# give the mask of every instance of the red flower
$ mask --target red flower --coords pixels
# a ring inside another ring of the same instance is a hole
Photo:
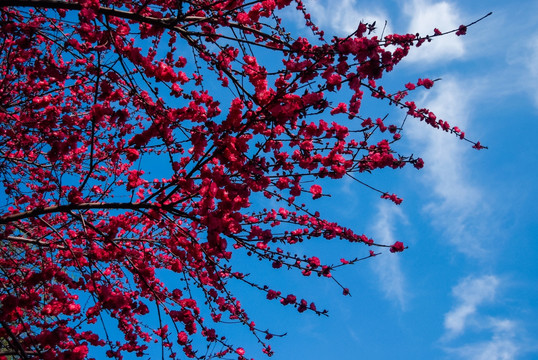
[[[178,342],[180,345],[184,345],[187,344],[188,340],[188,338],[187,334],[183,331],[181,331],[178,335]]]
[[[330,111],[331,115],[335,115],[340,113],[344,113],[347,112],[347,105],[344,103],[339,103],[337,107]]]
[[[464,25],[460,25],[457,32],[456,33],[457,36],[465,35],[467,30],[467,27]]]
[[[398,252],[402,252],[404,249],[404,244],[402,242],[398,241],[391,246],[390,251],[392,253]]]
[[[131,149],[126,149],[125,154],[126,152],[126,158],[131,162],[132,162],[136,161],[139,157],[139,151],[135,149],[133,149],[129,148]]]
[[[312,185],[310,189],[311,194],[312,192],[313,198],[313,199],[317,199],[321,197],[322,195],[322,187],[318,185]]]
[[[428,79],[419,79],[417,83],[418,86],[423,86],[427,89],[431,88],[434,84],[434,82],[432,80]]]

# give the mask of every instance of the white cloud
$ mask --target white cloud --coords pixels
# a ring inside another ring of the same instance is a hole
[[[444,325],[448,333],[448,337],[453,337],[462,334],[465,330],[469,322],[475,314],[478,306],[485,302],[490,301],[494,299],[496,290],[499,284],[499,280],[494,276],[489,275],[478,278],[469,277],[460,282],[452,291],[453,296],[459,301],[457,307],[445,315]]]
[[[413,34],[418,32],[422,35],[432,35],[435,27],[444,32],[458,28],[462,21],[459,11],[453,3],[444,1],[435,3],[423,0],[414,0],[404,5],[404,13],[410,17],[408,32]],[[432,42],[425,42],[420,48],[412,50],[405,61],[427,63],[450,60],[463,57],[465,53],[464,43],[461,38],[453,34],[435,38]]]
[[[428,125],[412,118],[406,125],[406,135],[412,142],[413,153],[419,153],[425,161],[425,177],[421,193],[429,194],[430,198],[425,210],[434,226],[443,230],[450,243],[456,246],[458,250],[472,257],[482,257],[486,254],[485,243],[488,239],[487,218],[488,213],[487,202],[483,200],[482,190],[472,182],[469,169],[468,156],[470,152],[475,151],[468,143],[461,142],[454,136],[432,128]],[[473,95],[473,85],[468,82],[461,82],[453,78],[449,78],[436,83],[433,89],[428,92],[426,97],[417,103],[423,104],[437,115],[438,119],[444,119],[464,130],[468,130],[470,109],[468,105],[469,100]]]
[[[373,7],[370,3],[367,7],[362,5],[357,0],[325,1],[313,0],[305,1],[307,11],[312,15],[314,23],[324,29],[329,28],[335,35],[342,36],[346,36],[356,31],[360,22],[372,23],[376,22],[376,30],[375,35],[380,36],[384,28],[385,20],[389,24],[383,33],[387,35],[391,31],[389,27],[390,23],[388,17],[383,9]]]
[[[464,345],[451,347],[445,347],[445,351],[451,354],[451,358],[474,360],[508,360],[515,359],[516,355],[522,352],[522,343],[517,339],[519,330],[515,321],[498,317],[486,316],[482,315],[479,310],[480,306],[489,303],[494,303],[501,282],[498,277],[491,275],[485,275],[480,277],[468,277],[459,282],[452,290],[452,294],[456,301],[456,306],[445,315],[444,325],[446,332],[443,340],[446,342],[459,336],[465,341],[468,336],[461,337],[469,331],[487,332],[491,333],[491,337],[488,341],[472,342]]]
[[[510,320],[492,318],[488,323],[488,330],[492,332],[492,336],[489,340],[485,341],[468,344],[462,346],[451,348],[445,348],[447,352],[461,359],[476,360],[512,360],[517,358],[515,357],[525,351],[522,347],[517,338],[517,327],[515,322]]]
[[[538,56],[538,32],[535,35],[531,37],[529,41],[527,42],[528,46],[528,56],[524,57],[526,60],[525,64],[529,72],[530,78],[525,79],[525,83],[529,85],[532,96],[536,107],[538,107],[538,63],[536,60]]]
[[[488,31],[489,39],[485,39],[487,44],[491,45],[491,49],[487,54],[488,58],[499,59],[499,70],[496,71],[495,78],[500,78],[499,83],[499,89],[507,92],[506,96],[518,96],[520,92],[524,92],[534,103],[535,108],[538,108],[538,63],[535,59],[538,55],[538,33],[536,26],[538,19],[538,3],[531,2],[525,6],[508,1],[501,11],[495,12],[490,22],[495,20],[493,31]],[[514,34],[525,34],[525,41],[514,41],[512,36],[505,36],[507,28]]]
[[[406,280],[400,264],[400,260],[398,254],[394,254],[387,252],[372,262],[372,266],[379,279],[379,283],[386,297],[393,300],[397,301],[400,308],[405,309],[408,296],[406,289]],[[372,229],[373,236],[376,242],[385,245],[391,245],[398,241],[404,241],[401,239],[397,239],[394,234],[394,226],[399,222],[407,222],[406,218],[400,207],[388,202],[379,202],[378,211],[376,216],[377,220]]]

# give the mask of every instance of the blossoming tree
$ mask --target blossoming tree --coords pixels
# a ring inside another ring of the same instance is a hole
[[[315,210],[315,199],[328,195],[320,184],[349,177],[361,182],[359,174],[384,168],[399,169],[408,164],[420,170],[422,159],[400,154],[393,148],[403,134],[403,124],[388,124],[386,119],[360,116],[362,97],[373,97],[404,110],[401,114],[466,139],[464,132],[405,98],[417,87],[431,88],[433,80],[418,79],[389,94],[378,81],[405,57],[411,48],[445,33],[435,29],[430,36],[406,35],[373,36],[371,25],[360,23],[355,32],[344,38],[325,39],[323,32],[313,24],[301,0],[244,1],[240,0],[129,1],[109,0],[0,0],[0,176],[2,187],[0,211],[0,359],[85,359],[100,349],[110,357],[121,358],[127,354],[146,356],[148,345],[158,340],[163,353],[175,358],[245,357],[245,350],[225,337],[221,323],[228,320],[247,327],[267,355],[273,354],[268,340],[276,334],[258,328],[230,289],[230,282],[243,282],[265,294],[266,298],[303,311],[326,314],[311,302],[258,282],[253,268],[249,277],[235,268],[234,259],[245,254],[270,262],[275,269],[282,267],[325,278],[341,286],[332,275],[335,268],[375,256],[382,245],[362,234],[328,220]],[[294,253],[293,245],[302,242],[306,247],[313,238],[347,241],[364,250],[364,258],[342,258],[338,264],[323,264],[317,256]],[[289,35],[279,16],[285,8],[303,18],[312,39]],[[400,197],[380,191],[382,197],[399,204]],[[196,351],[204,344],[215,344],[213,353]],[[405,249],[399,241],[386,249],[394,253]],[[465,33],[466,25],[449,32]]]

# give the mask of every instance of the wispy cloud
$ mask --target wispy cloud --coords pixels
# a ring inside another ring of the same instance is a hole
[[[390,26],[390,22],[388,16],[382,8],[377,8],[370,3],[366,7],[356,0],[326,1],[313,0],[305,1],[307,10],[312,16],[315,23],[325,29],[328,28],[336,35],[341,36],[346,36],[356,31],[360,22],[373,23],[375,20],[377,29],[375,34],[380,36],[386,20]],[[388,25],[385,29],[385,34],[391,33]]]
[[[446,352],[461,359],[478,360],[508,360],[515,359],[523,350],[522,343],[518,341],[518,327],[515,321],[498,317],[482,315],[479,308],[484,304],[497,302],[496,296],[502,280],[492,274],[478,277],[468,277],[459,282],[452,290],[452,294],[456,301],[456,306],[445,315],[444,325],[446,332],[442,340],[446,343],[464,335],[470,330],[484,333],[491,333],[491,337],[488,341],[473,342],[463,345],[451,347],[445,347]]]
[[[405,309],[407,304],[408,296],[406,288],[406,281],[404,273],[401,267],[400,260],[398,254],[392,254],[388,252],[380,256],[372,262],[372,266],[378,277],[380,286],[386,297],[397,302],[401,309]],[[376,242],[387,245],[391,245],[398,241],[403,241],[395,236],[394,229],[397,224],[406,223],[407,220],[401,208],[387,202],[380,202],[378,208],[376,216],[377,220],[373,226],[372,233]]]
[[[447,352],[462,359],[477,360],[515,360],[517,356],[523,352],[521,347],[517,340],[517,328],[515,322],[508,320],[499,320],[493,319],[490,324],[490,328],[492,335],[490,340],[481,342],[474,343],[454,348],[446,348]]]
[[[424,158],[425,164],[424,188],[420,192],[429,196],[428,202],[424,210],[430,217],[432,225],[443,230],[445,236],[458,250],[472,257],[483,257],[486,251],[488,216],[489,212],[481,190],[472,180],[468,160],[470,152],[475,150],[460,141],[454,136],[432,128],[425,123],[412,120],[407,124],[406,135],[411,141],[413,152],[418,153]],[[436,114],[439,119],[445,119],[466,130],[470,127],[469,118],[470,110],[468,104],[473,95],[473,88],[472,84],[461,82],[453,77],[438,82],[425,98],[419,101]]]
[[[538,57],[538,33],[535,33],[528,41],[527,49],[528,55],[524,58],[526,59],[525,64],[527,68],[530,75],[526,82],[530,88],[536,108],[538,105],[538,63],[536,60]]]
[[[432,35],[435,27],[442,31],[448,31],[457,28],[461,23],[462,19],[458,9],[453,3],[444,1],[433,3],[429,1],[421,0],[414,0],[404,5],[404,12],[410,19],[407,31],[410,33],[419,33],[422,35]],[[464,43],[461,38],[451,34],[434,40],[430,43],[427,42],[422,45],[424,48],[411,51],[406,60],[410,62],[431,63],[441,60],[445,61],[463,57],[465,53]]]
[[[490,275],[477,278],[470,277],[466,278],[453,288],[452,294],[457,300],[458,304],[455,308],[445,315],[444,326],[448,332],[447,335],[450,338],[460,335],[464,332],[469,323],[469,319],[472,319],[476,312],[478,306],[486,302],[494,299],[497,288],[499,284],[497,277]]]

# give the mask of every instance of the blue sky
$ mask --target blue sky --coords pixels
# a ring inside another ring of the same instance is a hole
[[[538,292],[537,199],[538,152],[536,144],[538,112],[538,4],[534,1],[434,1],[424,0],[400,1],[311,0],[306,3],[315,23],[329,34],[346,35],[355,30],[359,20],[387,22],[385,33],[431,33],[435,27],[445,31],[473,21],[492,11],[493,15],[469,29],[467,36],[449,35],[417,49],[387,77],[388,83],[398,87],[419,77],[442,78],[430,91],[416,93],[415,100],[429,108],[452,125],[460,126],[471,139],[479,140],[490,149],[479,151],[449,135],[412,121],[406,123],[402,152],[420,155],[427,163],[423,170],[386,171],[366,179],[370,184],[399,195],[405,199],[400,207],[379,199],[379,195],[352,181],[335,182],[331,187],[332,198],[313,203],[333,218],[386,244],[403,240],[410,248],[399,255],[388,253],[336,272],[339,281],[350,288],[352,297],[344,297],[335,283],[302,277],[291,272],[275,274],[268,269],[268,279],[292,290],[299,296],[304,296],[329,309],[330,318],[322,318],[267,302],[255,296],[242,302],[260,327],[289,333],[286,337],[273,339],[274,359],[530,359],[538,358]],[[366,249],[321,243],[309,244],[312,254],[342,253],[349,257],[362,255]],[[263,357],[249,337],[236,334],[245,343],[249,356]],[[306,31],[289,15],[286,20],[306,35]],[[375,115],[375,107],[362,109]]]
[[[428,107],[440,117],[463,129],[470,139],[478,140],[490,149],[477,151],[455,137],[410,119],[406,122],[402,140],[396,144],[402,154],[414,154],[425,159],[425,168],[418,171],[409,166],[400,171],[382,170],[372,175],[361,174],[361,181],[404,198],[400,207],[380,198],[379,194],[349,179],[323,184],[324,192],[333,196],[311,202],[312,209],[320,210],[327,218],[373,238],[379,243],[404,242],[409,248],[401,254],[387,252],[352,266],[340,268],[333,274],[353,295],[343,297],[341,288],[331,281],[313,276],[306,278],[296,271],[274,270],[271,264],[233,254],[234,271],[253,272],[254,281],[314,302],[320,308],[329,309],[329,317],[319,317],[309,312],[299,314],[293,307],[283,307],[276,301],[266,301],[263,293],[241,284],[229,284],[258,328],[288,335],[273,338],[270,343],[276,354],[270,359],[430,359],[509,360],[538,358],[538,272],[537,220],[538,148],[535,144],[538,130],[538,1],[448,1],[412,0],[407,1],[305,0],[314,22],[331,35],[345,36],[354,31],[360,21],[377,22],[380,31],[387,20],[386,33],[432,33],[435,27],[445,32],[471,22],[492,11],[493,15],[469,29],[467,36],[448,35],[418,48],[380,82],[388,89],[402,89],[403,85],[421,78],[440,79],[430,91],[417,90],[413,95],[418,105]],[[323,263],[336,264],[340,258],[365,257],[370,249],[364,245],[315,239],[295,246],[297,252],[320,257]],[[226,335],[235,345],[244,347],[248,358],[264,359],[261,349],[249,332],[238,326],[228,326]],[[394,108],[386,109],[378,100],[365,100],[360,114],[376,118],[388,112],[390,123],[402,123],[403,113]],[[296,36],[312,37],[295,10],[282,12],[286,29]],[[164,166],[152,160],[151,166],[143,168],[157,177]],[[156,344],[152,359],[161,358],[160,345]],[[260,201],[253,204],[253,208],[271,205]],[[260,63],[269,63],[273,59],[260,57]],[[231,94],[222,94],[224,105]]]

